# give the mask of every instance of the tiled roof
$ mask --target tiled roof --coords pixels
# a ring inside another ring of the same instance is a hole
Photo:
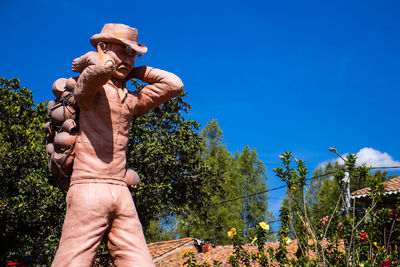
[[[182,257],[184,253],[179,253],[180,250],[187,248],[189,249],[193,247],[194,250],[194,243],[193,238],[184,238],[180,239],[167,241],[161,241],[153,243],[148,244],[149,249],[155,263],[159,262],[160,261],[165,261],[165,259],[174,254],[179,254],[180,257]]]
[[[383,182],[385,185],[386,186],[385,191],[385,195],[390,194],[396,194],[400,193],[400,177],[397,177],[384,182]],[[352,197],[355,198],[360,198],[368,196],[368,192],[369,193],[371,189],[368,187],[356,191],[352,193]]]
[[[230,266],[232,265],[228,265],[229,256],[233,254],[234,250],[232,245],[228,245],[224,246],[218,246],[214,248],[209,252],[205,253],[195,253],[196,258],[198,264],[202,264],[206,262],[212,264],[214,260],[216,260],[222,262],[222,266]],[[256,253],[258,248],[254,245],[247,245],[243,248],[250,253],[248,254],[255,253]],[[278,243],[268,243],[267,242],[266,247],[271,246],[275,249],[278,247]],[[290,252],[294,254],[296,252],[295,250],[289,248],[291,247],[295,248],[289,244],[288,249],[289,250],[290,249]],[[186,259],[184,260],[180,260],[175,263],[179,264],[183,264],[183,263]],[[259,266],[258,264],[254,263],[253,262],[252,266]],[[178,265],[181,266],[183,265]]]
[[[186,252],[190,251],[194,253],[197,260],[197,264],[201,264],[207,262],[212,264],[215,259],[221,262],[223,267],[230,266],[227,262],[229,260],[229,256],[233,254],[234,250],[232,245],[220,246],[215,247],[211,251],[204,253],[198,252],[194,245],[193,238],[185,238],[182,239],[152,243],[148,245],[156,266],[169,267],[178,267],[183,265],[187,258],[184,259],[183,256]],[[297,241],[293,240],[287,247],[289,258],[293,258],[297,250]],[[256,253],[258,249],[256,245],[247,245],[243,247],[250,253]],[[266,244],[265,248],[272,247],[275,251],[279,246],[278,242],[270,242]],[[252,262],[252,266],[260,266],[256,263]],[[313,257],[314,253],[310,250],[310,256]],[[161,251],[167,251],[164,255]],[[280,266],[278,265],[270,265],[273,266]]]

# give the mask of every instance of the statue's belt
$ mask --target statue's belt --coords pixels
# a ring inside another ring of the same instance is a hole
[[[116,185],[127,186],[126,182],[120,179],[112,178],[79,178],[77,179],[71,179],[70,186],[77,184],[97,183],[106,184],[111,184]]]

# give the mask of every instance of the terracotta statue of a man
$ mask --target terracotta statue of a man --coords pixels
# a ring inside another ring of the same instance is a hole
[[[169,72],[147,66],[134,67],[136,55],[147,52],[147,47],[138,43],[138,33],[136,29],[122,24],[105,24],[100,34],[91,37],[90,41],[98,52],[89,52],[73,61],[72,70],[81,73],[74,89],[74,96],[79,107],[79,130],[74,149],[75,157],[69,190],[66,197],[67,209],[59,247],[52,264],[54,267],[65,266],[78,267],[91,266],[101,241],[105,239],[107,247],[116,267],[127,266],[154,266],[126,180],[126,153],[130,123],[133,116],[147,113],[164,102],[178,95],[183,89],[183,84],[177,76]],[[133,92],[126,90],[126,81],[133,77],[149,84],[141,90]]]

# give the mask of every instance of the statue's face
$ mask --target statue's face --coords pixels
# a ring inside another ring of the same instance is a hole
[[[124,45],[112,43],[110,48],[106,53],[108,54],[114,59],[116,64],[116,68],[112,74],[112,78],[119,80],[124,80],[127,76],[132,70],[135,64],[135,60],[136,52],[132,50],[129,51]]]

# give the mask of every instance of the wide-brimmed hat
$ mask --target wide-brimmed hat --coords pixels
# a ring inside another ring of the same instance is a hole
[[[109,23],[104,25],[100,33],[93,35],[90,39],[91,44],[97,49],[98,42],[109,42],[121,44],[125,45],[138,52],[142,54],[147,52],[147,48],[145,45],[138,43],[138,32],[136,28],[133,28],[123,24],[117,24]]]

